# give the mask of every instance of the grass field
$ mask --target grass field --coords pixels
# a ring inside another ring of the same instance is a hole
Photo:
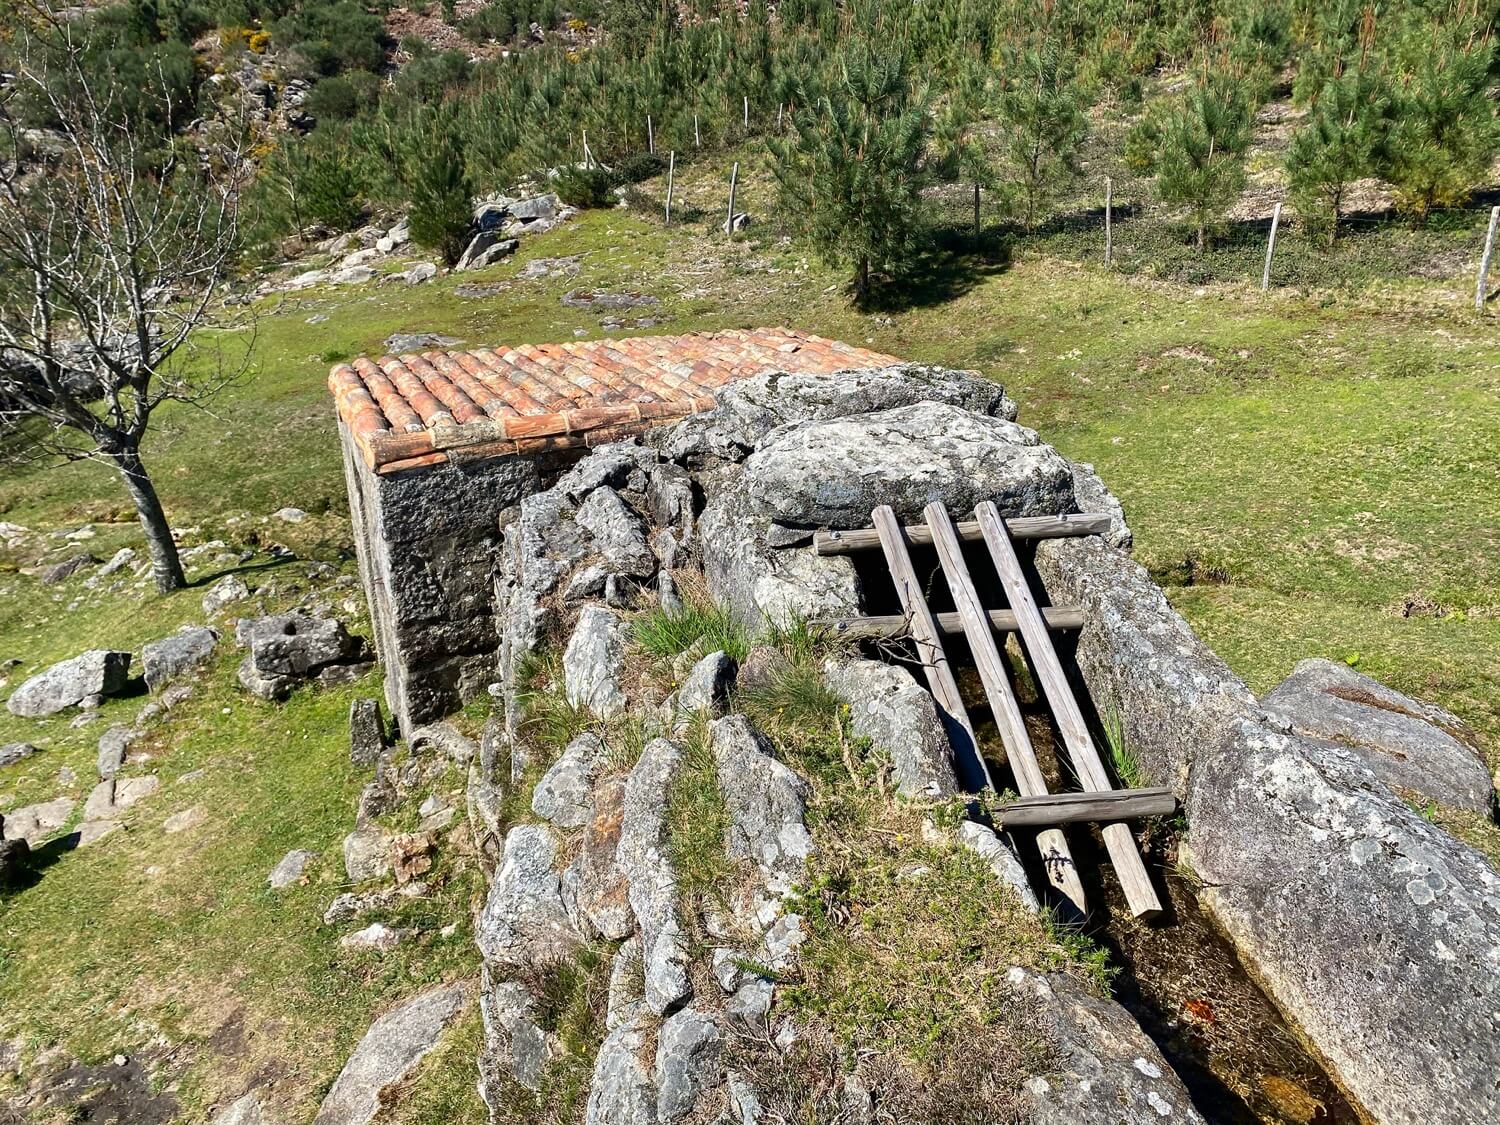
[[[1326,295],[1259,294],[1247,287],[1188,289],[1025,254],[1005,263],[971,260],[933,267],[895,308],[864,314],[847,308],[836,276],[767,229],[734,244],[711,234],[715,176],[682,174],[683,230],[625,211],[587,212],[492,269],[410,288],[395,282],[263,301],[245,376],[207,411],[166,414],[145,450],[175,524],[247,549],[274,541],[353,573],[337,444],[324,380],[330,362],[381,350],[391,332],[439,332],[475,345],[603,336],[598,315],[559,302],[571,287],[639,290],[661,298],[659,332],[783,323],[918,360],[975,369],[1006,384],[1026,422],[1070,456],[1092,462],[1125,503],[1142,560],[1197,629],[1258,691],[1271,687],[1303,656],[1330,656],[1459,712],[1494,747],[1500,738],[1500,455],[1500,332],[1412,284]],[[132,811],[133,827],[88,849],[59,855],[38,884],[0,904],[0,1037],[18,1041],[29,1058],[54,1047],[94,1062],[118,1053],[152,1058],[194,1120],[265,1066],[284,1076],[287,1108],[303,1114],[327,1086],[373,1011],[420,982],[472,972],[467,925],[442,938],[439,919],[462,918],[478,888],[477,871],[456,862],[433,902],[412,906],[422,939],[385,958],[347,953],[318,918],[343,877],[338,852],[361,780],[346,762],[344,716],[350,696],[376,692],[373,681],[335,692],[303,691],[283,708],[250,700],[235,689],[228,650],[178,715],[151,735],[149,769],[162,774],[163,790]],[[61,542],[40,534],[0,562],[0,657],[21,659],[11,678],[95,644],[132,648],[200,617],[201,587],[164,599],[140,588],[46,587],[24,572]],[[92,465],[8,472],[0,482],[0,519],[45,533],[94,522],[96,555],[139,541],[118,485]],[[63,764],[83,778],[71,795],[86,796],[98,732],[134,714],[141,699],[110,703],[103,722],[82,730],[0,716],[0,743],[25,737],[45,752],[0,774],[0,810],[58,795]],[[308,588],[305,562],[270,567],[264,553],[247,565],[269,604],[288,604]],[[423,1084],[420,1104],[472,1113],[464,1051],[446,1052],[453,1079]],[[263,880],[278,857],[293,846],[323,852],[307,885],[273,896]],[[581,254],[578,276],[526,281],[515,276],[529,259]],[[159,822],[190,803],[210,810],[208,826],[168,838]],[[768,213],[763,176],[744,177],[748,210]],[[262,518],[286,504],[316,513],[295,528]],[[484,298],[457,297],[455,286],[492,283]],[[234,1053],[219,1048],[235,1027],[243,1029]]]

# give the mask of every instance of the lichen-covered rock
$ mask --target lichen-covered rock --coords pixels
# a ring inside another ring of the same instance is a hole
[[[127,652],[101,649],[88,651],[52,666],[23,682],[7,699],[7,710],[20,717],[41,718],[54,714],[92,697],[116,695],[125,687],[132,655]]]
[[[870,740],[871,745],[891,758],[899,791],[910,799],[943,800],[958,792],[949,739],[931,695],[920,687],[904,668],[878,661],[831,658],[824,662],[823,673],[828,686],[849,705],[851,728],[856,735]]]
[[[101,778],[113,778],[124,765],[129,746],[141,736],[141,732],[122,724],[114,724],[105,731],[98,741],[96,759],[96,769]]]
[[[554,867],[557,856],[557,841],[550,828],[540,825],[520,825],[510,831],[506,838],[501,865],[496,871],[476,930],[476,943],[487,960],[497,965],[524,966],[539,964],[568,955],[578,946],[580,938],[570,921],[562,899],[560,878]]]
[[[564,688],[568,699],[574,706],[586,708],[601,716],[610,716],[620,713],[628,702],[621,684],[629,626],[618,614],[602,606],[589,605],[584,607],[563,655]]]
[[[648,542],[645,524],[625,503],[614,489],[602,484],[590,492],[579,506],[575,517],[577,524],[589,532],[592,548],[600,555],[608,572],[645,580],[656,573],[657,559]]]
[[[740,462],[772,430],[784,424],[880,411],[921,402],[944,402],[983,414],[1014,420],[1016,407],[1000,385],[972,373],[902,363],[886,368],[838,372],[832,375],[770,372],[730,384],[718,392],[715,410],[685,420],[666,435],[665,450],[675,460],[698,464],[709,458]]]
[[[1012,967],[1008,982],[1031,1004],[1036,1027],[1055,1045],[1056,1059],[1049,1074],[1032,1077],[1026,1084],[1032,1111],[1029,1119],[1041,1125],[1156,1125],[1165,1120],[1201,1125],[1203,1120],[1192,1103],[1185,1088],[1153,1042],[1119,1003],[1093,996],[1069,978],[1059,975],[1043,975]]]
[[[0,746],[0,767],[12,765],[32,756],[38,752],[36,746],[27,742],[12,742]]]
[[[1073,461],[1070,465],[1072,471],[1076,510],[1081,513],[1102,513],[1110,516],[1110,528],[1102,537],[1109,546],[1122,550],[1128,550],[1133,544],[1133,533],[1126,520],[1122,504],[1104,484],[1092,464]]]
[[[171,680],[207,662],[213,657],[220,636],[216,630],[200,626],[185,626],[175,634],[145,645],[142,652],[142,661],[145,680],[151,691],[158,691]]]
[[[359,646],[358,641],[348,634],[341,622],[332,618],[322,618],[300,613],[273,615],[241,622],[236,638],[250,650],[250,658],[256,671],[263,676],[304,676],[323,666],[355,655]]]
[[[463,983],[438,986],[406,1000],[377,1019],[362,1038],[320,1106],[312,1125],[367,1125],[380,1110],[384,1092],[408,1076],[435,1045],[443,1030],[462,1012],[468,1000]]]
[[[719,1063],[722,1036],[713,1013],[688,1006],[667,1018],[659,1029],[653,1076],[658,1093],[657,1118],[661,1125],[670,1125],[690,1115],[704,1092],[717,1086],[722,1080]]]
[[[59,797],[51,800],[15,809],[5,814],[0,820],[0,828],[6,840],[23,840],[33,847],[50,834],[63,826],[77,803],[73,798]]]
[[[1104,718],[1124,722],[1130,743],[1151,782],[1184,792],[1189,765],[1199,748],[1217,744],[1226,724],[1257,708],[1254,697],[1241,679],[1195,634],[1140,565],[1096,536],[1042,541],[1036,549],[1036,565],[1051,605],[1079,605],[1085,618],[1075,645],[1076,660],[1086,682],[1093,707]]]
[[[794,525],[851,528],[868,526],[872,508],[888,503],[902,519],[918,520],[926,503],[940,502],[956,513],[968,513],[980,501],[993,501],[1004,515],[1037,515],[1074,511],[1073,475],[1067,462],[1032,431],[1012,422],[944,404],[926,402],[875,413],[791,425],[768,434],[744,464],[744,483],[749,497],[766,517]]]
[[[1409,791],[1440,803],[1488,814],[1494,803],[1493,782],[1479,755],[1474,734],[1459,718],[1444,709],[1406,697],[1340,662],[1311,658],[1298,663],[1289,676],[1261,700],[1268,713],[1288,723],[1294,732],[1332,742],[1351,752],[1394,791]]]
[[[640,1058],[648,1043],[648,1025],[643,1014],[616,1028],[607,1035],[598,1052],[585,1117],[586,1125],[657,1125],[657,1091]]]
[[[482,972],[480,1002],[486,1041],[481,1057],[481,1073],[488,1079],[483,1085],[493,1085],[495,1076],[502,1072],[504,1077],[530,1090],[537,1090],[541,1085],[543,1069],[551,1054],[547,1033],[538,1025],[534,998],[518,982],[493,982],[487,967]]]
[[[636,1019],[645,1011],[643,950],[640,938],[633,935],[623,942],[612,961],[607,993],[605,1024],[606,1030],[612,1031]]]
[[[371,767],[379,762],[386,749],[386,731],[380,703],[376,698],[359,698],[351,701],[348,720],[350,736],[350,760],[356,766]]]
[[[668,850],[666,816],[668,793],[682,762],[682,747],[666,739],[657,738],[647,744],[626,782],[617,865],[629,884],[629,900],[641,934],[646,1002],[651,1011],[660,1015],[678,1008],[693,995],[688,969],[690,959],[687,937],[677,912],[677,879]]]
[[[715,651],[701,658],[689,672],[678,692],[677,703],[680,710],[688,713],[705,712],[712,714],[719,713],[726,703],[735,681],[735,662],[723,651]]]
[[[533,791],[532,810],[536,815],[562,828],[576,828],[587,824],[593,816],[593,782],[605,751],[604,745],[597,735],[586,732],[570,742],[558,759],[541,778]]]
[[[590,929],[606,940],[621,940],[633,933],[634,921],[629,900],[627,881],[618,868],[616,858],[622,827],[626,781],[622,778],[612,778],[599,782],[592,794],[592,816],[586,825],[577,856],[562,875],[564,899],[580,930]]]
[[[318,858],[318,853],[301,849],[297,849],[289,852],[279,861],[270,873],[267,880],[269,887],[274,890],[282,890],[301,879],[308,863]]]
[[[1268,993],[1337,1075],[1341,1086],[1373,1122],[1421,1121],[1441,1125],[1500,1119],[1499,977],[1495,952],[1500,949],[1500,876],[1486,860],[1401,802],[1353,753],[1332,744],[1285,735],[1249,717],[1231,725],[1220,742],[1197,758],[1187,806],[1189,860],[1206,885],[1201,897]]]
[[[1429,822],[1393,794],[1348,746],[1286,734],[1286,722],[1265,715],[1247,688],[1192,632],[1141,568],[1096,537],[1040,543],[1036,563],[1053,604],[1080,604],[1086,618],[1076,646],[1077,661],[1096,709],[1111,716],[1153,779],[1176,787],[1189,818],[1183,856],[1205,883],[1200,899],[1273,1001],[1333,1072],[1344,1091],[1371,1121],[1453,1123],[1500,1118],[1500,1037],[1494,1033],[1500,986],[1492,957],[1500,945],[1500,876],[1482,857]]]
[[[1031,887],[1023,865],[1008,841],[986,826],[966,820],[958,829],[957,836],[960,844],[982,859],[1001,883],[1011,888],[1026,908],[1034,913],[1040,912],[1040,903]]]
[[[817,850],[805,824],[808,784],[772,755],[770,745],[743,716],[731,716],[712,723],[711,740],[718,777],[730,817],[726,850],[730,858],[747,859],[758,865],[769,888],[778,893],[788,889],[802,873],[807,859]]]
[[[786,627],[798,621],[860,615],[860,588],[853,560],[844,556],[820,556],[807,549],[776,550],[768,543],[769,519],[750,499],[741,480],[710,497],[698,521],[698,539],[707,587],[715,600],[748,627],[758,630],[767,622]]]

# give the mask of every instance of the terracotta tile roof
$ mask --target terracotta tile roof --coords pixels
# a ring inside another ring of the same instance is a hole
[[[382,473],[437,464],[451,457],[469,459],[599,444],[715,406],[714,391],[730,382],[770,371],[821,373],[886,366],[898,359],[791,329],[771,328],[671,336],[626,338],[362,359],[333,367],[328,380],[340,415],[368,466]]]

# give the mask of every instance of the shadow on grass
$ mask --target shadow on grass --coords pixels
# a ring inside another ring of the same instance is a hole
[[[16,869],[7,873],[7,878],[0,885],[0,903],[35,886],[41,881],[44,872],[59,861],[65,855],[77,849],[81,839],[80,833],[76,830],[51,840],[31,850],[27,856],[16,864]]]
[[[901,275],[879,281],[857,305],[865,312],[901,312],[942,305],[967,294],[988,278],[1006,272],[1011,266],[1010,242],[988,231],[984,232],[976,248],[971,232],[940,230],[934,234],[932,244]]]

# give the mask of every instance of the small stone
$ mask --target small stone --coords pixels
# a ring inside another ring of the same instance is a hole
[[[340,940],[341,947],[348,949],[385,952],[396,948],[402,941],[401,932],[376,921],[366,928],[344,936]]]
[[[12,765],[29,757],[38,752],[34,745],[26,742],[14,742],[0,745],[0,767]]]
[[[242,579],[234,575],[228,575],[215,582],[201,600],[204,614],[211,617],[230,604],[248,599],[251,591]]]
[[[318,857],[318,853],[305,850],[294,850],[287,853],[277,864],[268,876],[268,884],[272,890],[282,890],[301,879],[308,863]]]
[[[96,761],[97,771],[101,778],[113,778],[123,766],[130,744],[140,737],[141,732],[122,725],[116,724],[107,729],[99,740]]]
[[[41,580],[44,585],[50,586],[60,584],[97,560],[93,555],[86,553],[73,555],[69,558],[46,569],[41,576]]]
[[[168,817],[163,823],[163,830],[170,834],[174,834],[190,830],[204,823],[208,819],[207,814],[203,809],[194,806]]]
[[[568,699],[574,706],[585,707],[602,716],[611,716],[622,711],[628,703],[620,681],[624,666],[628,627],[620,616],[607,608],[588,604],[583,609],[563,656],[564,685]]]
[[[160,779],[155,775],[119,779],[115,780],[114,803],[116,808],[123,810],[153,794],[160,788]]]
[[[699,712],[718,714],[726,704],[735,681],[735,662],[722,651],[715,651],[705,656],[695,664],[684,681],[678,693],[678,708],[690,713]]]

